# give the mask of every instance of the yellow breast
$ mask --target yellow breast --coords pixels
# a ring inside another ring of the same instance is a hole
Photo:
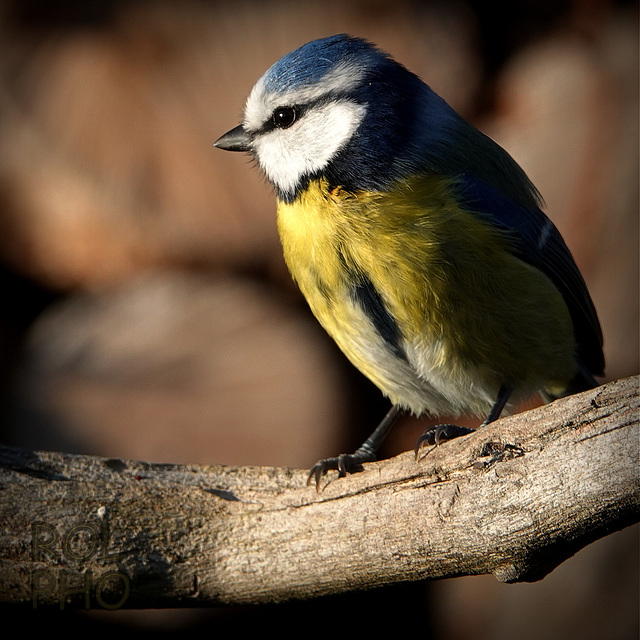
[[[278,206],[278,226],[286,262],[315,316],[354,364],[396,403],[417,413],[459,411],[486,412],[501,385],[508,383],[527,394],[551,381],[567,381],[574,373],[572,325],[563,299],[549,280],[539,271],[517,259],[508,250],[501,232],[460,208],[448,179],[437,176],[423,176],[387,193],[348,193],[340,189],[330,190],[325,180],[314,181],[295,202]],[[380,324],[356,293],[358,281],[369,285],[398,331],[397,349],[381,334]]]

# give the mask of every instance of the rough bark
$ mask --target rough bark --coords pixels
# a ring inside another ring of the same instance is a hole
[[[446,443],[416,462],[411,452],[366,466],[364,471],[340,480],[331,475],[320,493],[305,484],[307,471],[271,468],[172,465],[0,448],[0,602],[36,607],[157,608],[269,602],[312,597],[399,582],[489,573],[506,582],[538,580],[589,542],[640,520],[640,487],[638,467],[638,381],[638,377],[618,381],[491,424],[466,437]]]

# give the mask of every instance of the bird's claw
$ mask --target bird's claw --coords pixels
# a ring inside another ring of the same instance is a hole
[[[344,477],[348,474],[362,470],[361,458],[355,454],[341,454],[337,456],[321,460],[314,464],[309,473],[307,479],[307,487],[314,481],[318,492],[320,491],[320,484],[323,477],[331,470],[338,470],[338,477]]]
[[[441,442],[459,437],[470,433],[474,431],[473,429],[452,424],[441,424],[430,427],[421,435],[416,444],[414,450],[415,459],[418,460],[423,447],[427,446],[438,447]]]

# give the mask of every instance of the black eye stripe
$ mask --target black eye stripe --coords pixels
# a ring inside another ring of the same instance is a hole
[[[309,105],[282,105],[275,108],[268,120],[264,124],[259,131],[255,132],[258,134],[266,133],[278,129],[285,129],[289,127],[296,121],[302,117],[309,107]]]
[[[317,99],[305,104],[283,105],[276,107],[269,118],[255,134],[259,135],[277,129],[285,129],[289,127],[304,116],[308,110],[318,106],[338,100],[346,98],[353,102],[353,98],[342,93],[338,92],[331,92],[322,96]],[[276,115],[280,112],[286,112],[287,110],[294,111],[294,119],[288,125],[284,125],[276,119]]]

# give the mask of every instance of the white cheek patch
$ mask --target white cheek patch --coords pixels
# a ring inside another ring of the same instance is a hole
[[[366,107],[345,99],[310,108],[295,124],[286,129],[276,129],[254,139],[254,151],[261,167],[271,182],[284,192],[292,194],[302,177],[316,172],[324,168],[335,154],[347,143],[361,122],[366,112]]]

